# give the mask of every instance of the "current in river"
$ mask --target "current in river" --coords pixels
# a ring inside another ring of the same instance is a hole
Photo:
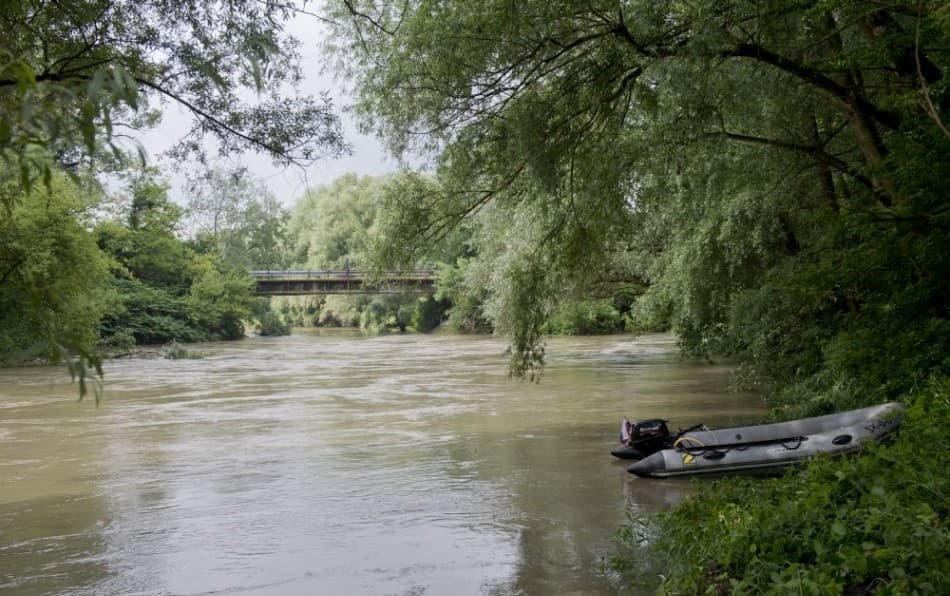
[[[0,592],[21,595],[375,595],[379,596],[617,594],[621,586],[603,564],[629,512],[653,512],[676,504],[696,489],[690,481],[636,479],[608,452],[616,445],[622,416],[668,418],[671,427],[735,425],[760,418],[765,411],[758,397],[729,391],[731,366],[680,360],[672,337],[664,335],[552,338],[547,344],[547,366],[539,384],[509,379],[504,340],[485,336],[423,335],[363,336],[353,333],[300,333],[290,336],[188,346],[204,356],[199,359],[134,358],[106,362],[102,403],[76,400],[77,389],[63,368],[40,367],[0,370]]]

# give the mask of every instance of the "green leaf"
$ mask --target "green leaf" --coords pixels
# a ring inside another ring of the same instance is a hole
[[[117,100],[121,100],[134,110],[138,110],[138,84],[128,70],[121,66],[116,66],[112,71],[115,88],[115,96]]]
[[[831,531],[834,536],[838,538],[844,537],[847,533],[845,526],[841,522],[836,520],[832,523],[831,527]]]
[[[37,84],[34,71],[26,61],[21,60],[15,63],[11,68],[17,79],[17,85],[20,93],[24,93],[30,90],[35,89]]]
[[[30,168],[25,164],[21,164],[19,171],[19,178],[21,187],[23,188],[25,193],[29,194],[32,189],[32,181]]]
[[[10,142],[12,138],[12,130],[9,118],[5,114],[0,117],[0,147],[6,147]]]
[[[86,88],[87,100],[86,104],[90,104],[94,101],[97,101],[97,97],[102,93],[106,86],[109,76],[109,74],[106,69],[100,69],[96,71],[88,82]]]
[[[91,101],[86,101],[81,105],[80,112],[80,116],[78,124],[86,149],[92,154],[95,150],[96,144],[97,128],[95,119],[99,111],[97,105]]]

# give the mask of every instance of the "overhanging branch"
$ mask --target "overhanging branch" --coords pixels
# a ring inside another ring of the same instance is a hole
[[[811,158],[816,162],[836,170],[853,178],[870,190],[881,203],[887,205],[891,203],[890,199],[879,192],[871,179],[862,174],[843,160],[824,151],[822,147],[805,145],[792,142],[722,131],[723,132],[707,133],[708,135],[724,137],[729,140],[753,145],[766,146],[793,152]]]
[[[148,88],[162,95],[183,106],[194,114],[207,121],[224,131],[235,136],[264,151],[285,160],[289,163],[300,165],[297,159],[285,152],[277,150],[263,141],[234,128],[195,105],[184,98],[162,87],[152,83],[146,79],[133,77],[138,84]]]
[[[737,44],[734,48],[722,53],[722,57],[743,57],[753,59],[768,64],[788,73],[805,82],[829,93],[846,108],[856,111],[891,129],[898,129],[901,123],[900,118],[897,114],[880,108],[851,89],[836,82],[819,71],[807,67],[796,61],[780,55],[765,48],[760,45],[746,42]]]

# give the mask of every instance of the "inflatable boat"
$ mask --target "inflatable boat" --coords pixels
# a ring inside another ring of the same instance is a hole
[[[645,477],[664,478],[689,475],[712,475],[772,473],[820,454],[838,455],[858,450],[865,441],[882,439],[898,428],[903,417],[904,405],[897,403],[886,404],[817,417],[772,424],[755,425],[717,430],[702,430],[685,433],[676,439],[672,446],[645,457],[627,469],[630,473]]]

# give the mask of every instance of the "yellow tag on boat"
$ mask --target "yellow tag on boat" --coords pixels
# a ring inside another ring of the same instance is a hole
[[[695,457],[692,455],[688,453],[684,453],[683,456],[683,463],[688,465],[690,464],[694,464],[695,462]]]

